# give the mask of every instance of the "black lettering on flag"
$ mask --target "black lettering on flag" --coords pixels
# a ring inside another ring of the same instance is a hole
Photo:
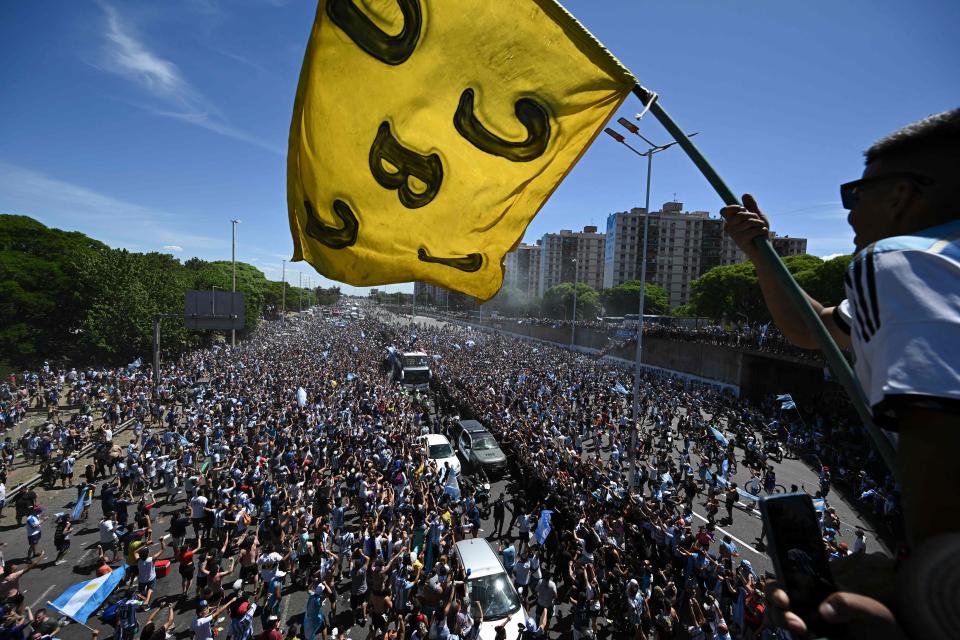
[[[441,264],[447,266],[466,272],[474,272],[479,270],[483,263],[483,256],[479,253],[472,253],[462,257],[439,257],[431,256],[427,250],[421,247],[418,251],[418,259],[424,262]]]
[[[414,209],[427,205],[433,200],[439,191],[443,176],[443,167],[438,154],[422,155],[403,146],[393,135],[387,122],[382,122],[370,151],[369,160],[370,169],[377,182],[386,189],[397,189],[400,201],[407,208]],[[424,185],[423,190],[415,191],[410,186],[410,178],[414,178]],[[391,171],[384,165],[384,160],[397,170]]]
[[[527,131],[527,138],[521,142],[515,142],[503,139],[489,131],[474,114],[474,90],[469,88],[463,91],[454,118],[455,128],[462,136],[477,148],[486,153],[503,157],[514,162],[527,162],[540,157],[544,152],[549,142],[551,130],[548,112],[541,104],[530,98],[522,98],[515,103],[515,115]]]
[[[337,198],[333,204],[333,213],[343,226],[339,228],[325,224],[319,218],[310,200],[303,200],[307,215],[306,233],[322,244],[332,249],[341,249],[354,245],[357,239],[359,226],[358,219],[348,204]]]
[[[397,0],[404,19],[403,27],[399,34],[391,36],[383,31],[355,6],[353,0],[327,0],[326,13],[332,21],[350,37],[352,41],[364,51],[381,62],[391,65],[400,65],[410,57],[416,48],[422,28],[422,12],[419,0]]]

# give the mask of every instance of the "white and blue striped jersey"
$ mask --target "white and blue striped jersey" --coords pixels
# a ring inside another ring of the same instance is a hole
[[[948,223],[903,236],[883,239],[860,251],[852,261],[845,275],[846,299],[834,310],[834,319],[839,327],[850,334],[856,360],[855,369],[878,424],[890,430],[897,430],[898,413],[908,406],[960,412],[960,219]]]

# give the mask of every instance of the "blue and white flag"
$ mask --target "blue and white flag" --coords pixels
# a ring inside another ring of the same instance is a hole
[[[302,386],[297,389],[296,396],[298,405],[301,407],[305,406],[307,399],[307,395],[305,390]]]
[[[714,427],[710,427],[710,430],[715,439],[723,446],[728,446],[728,439],[718,430]]]
[[[79,520],[85,507],[91,504],[93,495],[93,488],[88,488],[84,493],[84,495],[78,499],[74,508],[71,514],[71,521],[75,522]]]
[[[75,584],[70,587],[54,600],[47,603],[55,610],[81,624],[85,624],[90,616],[103,604],[113,591],[123,579],[125,571],[122,566],[109,573],[95,579]]]
[[[762,346],[767,336],[770,326],[769,322],[760,327],[760,334],[759,345]]]
[[[351,372],[352,373],[347,373],[346,378],[347,381],[351,381],[355,379],[357,376],[356,374]]]
[[[552,511],[545,509],[541,511],[538,523],[534,533],[537,543],[543,546],[552,529],[551,520]]]
[[[725,458],[722,462],[721,467],[722,475],[725,480],[728,476],[729,470],[729,459]]]
[[[138,357],[138,358],[126,366],[131,370],[139,369],[142,365],[142,359]]]
[[[776,400],[782,402],[792,402],[793,400],[792,395],[788,394],[781,394],[776,396]]]
[[[629,391],[621,384],[623,383],[618,382],[613,388],[614,391],[622,395],[629,395]]]
[[[794,401],[790,400],[790,401],[784,402],[780,405],[782,410],[787,410],[796,409],[796,404]]]

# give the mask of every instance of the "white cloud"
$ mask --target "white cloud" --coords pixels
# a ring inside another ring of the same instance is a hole
[[[123,20],[115,8],[101,1],[99,5],[106,15],[105,45],[102,69],[125,78],[136,84],[159,101],[160,106],[150,106],[146,109],[155,115],[171,118],[206,129],[215,133],[251,144],[281,155],[286,151],[283,146],[262,140],[231,125],[212,103],[190,85],[174,62],[167,60],[150,50]]]
[[[177,245],[164,245],[162,248],[167,251],[178,253],[183,252],[183,248],[181,246]]]
[[[849,253],[835,253],[827,255],[823,256],[820,256],[821,260],[828,261],[834,258],[849,255]]]
[[[222,249],[228,244],[227,240],[178,231],[176,226],[179,216],[127,201],[29,169],[0,162],[0,212],[27,215],[38,219],[48,225],[69,230],[78,230],[109,245],[137,249],[141,248],[145,238],[180,248],[186,247],[193,252],[205,249]]]

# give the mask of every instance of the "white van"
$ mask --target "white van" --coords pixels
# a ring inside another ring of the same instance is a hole
[[[467,600],[471,602],[479,601],[482,607],[484,619],[480,629],[479,640],[495,640],[495,628],[503,624],[505,618],[509,619],[505,628],[507,640],[519,639],[519,626],[526,624],[526,613],[510,577],[506,572],[496,552],[486,540],[482,538],[459,540],[455,545],[456,559],[467,573]]]

